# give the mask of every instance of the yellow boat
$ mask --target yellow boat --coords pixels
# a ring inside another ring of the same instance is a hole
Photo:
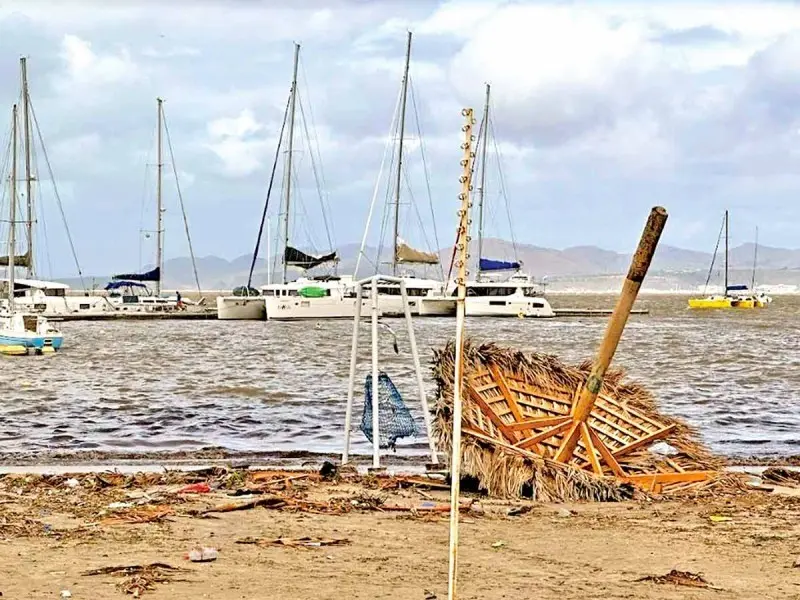
[[[716,258],[716,253],[724,229],[725,240],[724,269],[724,295],[712,295],[700,298],[689,298],[688,303],[690,309],[746,309],[763,308],[767,306],[766,298],[761,298],[748,289],[746,285],[729,285],[728,274],[729,235],[728,222],[728,212],[726,209],[723,222],[723,228],[720,232],[706,282],[706,288],[710,280]],[[753,278],[752,288],[755,282],[755,259],[754,257]],[[730,291],[739,292],[742,295],[729,295]],[[756,238],[756,252],[757,250],[757,236]]]

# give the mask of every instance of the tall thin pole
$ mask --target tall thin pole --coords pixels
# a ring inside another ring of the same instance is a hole
[[[27,256],[28,261],[27,268],[27,276],[32,279],[35,275],[35,268],[33,247],[34,227],[34,201],[32,193],[31,154],[30,118],[29,93],[27,74],[27,64],[26,57],[20,57],[22,89],[23,115],[25,166],[26,194],[27,216],[26,224],[28,245]]]
[[[462,146],[463,151],[461,185],[458,233],[456,242],[457,258],[457,313],[455,351],[455,365],[453,395],[452,451],[450,462],[451,486],[448,586],[448,600],[456,600],[457,596],[456,586],[457,578],[459,526],[461,452],[461,426],[462,412],[461,395],[463,372],[463,358],[465,327],[465,307],[468,253],[468,242],[471,204],[470,197],[474,154],[472,150],[473,137],[472,132],[474,121],[472,108],[468,108],[461,111],[467,122],[462,128],[466,138]]]
[[[267,279],[267,284],[272,284],[271,259],[271,253],[270,238],[271,240],[270,231],[271,224],[269,219],[267,219],[266,236],[266,245]],[[249,294],[249,289],[248,290],[248,296]]]
[[[294,133],[297,90],[297,80],[300,45],[295,42],[292,83],[290,96],[289,119],[289,130],[287,152],[284,189],[285,193],[284,204],[285,211],[284,218],[284,250],[282,283],[287,283],[287,273],[286,250],[289,246],[289,227],[292,172],[292,164]]]
[[[163,266],[163,211],[162,204],[163,154],[163,142],[162,138],[163,120],[163,99],[159,97],[157,100],[157,185],[156,193],[157,207],[157,230],[156,228],[157,246],[156,265],[159,271],[158,279],[155,283],[155,295],[160,297],[161,291],[161,281]]]
[[[728,283],[729,255],[729,216],[727,208],[725,214],[725,252],[724,275],[724,290],[723,295],[726,296],[728,295]]]
[[[398,155],[396,177],[393,238],[392,274],[397,276],[398,254],[399,218],[401,185],[402,175],[405,122],[407,102],[412,34],[409,30],[407,38],[406,58],[402,83],[401,102],[401,107],[399,125]]]
[[[755,232],[755,242],[754,249],[753,268],[752,273],[751,284],[750,289],[752,293],[755,293],[755,283],[757,263],[758,241],[758,228],[756,225]]]
[[[17,159],[18,149],[17,145],[18,137],[18,119],[17,114],[18,106],[14,104],[12,110],[12,152],[10,182],[9,236],[8,267],[9,275],[8,280],[8,296],[9,312],[13,312],[14,308],[15,266],[16,227],[17,177]]]
[[[478,202],[478,264],[476,273],[476,277],[479,281],[481,275],[480,260],[483,255],[482,251],[484,223],[483,224],[486,169],[486,159],[489,122],[490,88],[490,84],[486,83],[486,88],[485,103],[483,117],[483,121],[481,131],[482,135],[479,143],[481,147],[481,167],[479,185],[477,190]]]

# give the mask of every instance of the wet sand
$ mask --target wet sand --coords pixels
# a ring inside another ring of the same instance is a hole
[[[163,475],[93,475],[45,477],[10,475],[0,478],[0,587],[4,598],[53,598],[68,589],[74,598],[128,598],[116,584],[127,580],[115,575],[81,576],[82,571],[112,566],[163,563],[185,569],[142,595],[147,598],[284,599],[442,599],[446,597],[448,514],[424,511],[426,503],[447,502],[447,490],[398,486],[397,479],[353,478],[331,482],[293,472],[240,475],[235,472],[198,479],[175,473]],[[679,599],[800,598],[800,569],[792,567],[800,551],[800,498],[753,492],[722,497],[561,505],[509,502],[476,497],[471,509],[463,513],[460,554],[460,597],[466,600],[598,598]],[[716,590],[636,581],[644,577],[664,575],[673,569],[701,574]],[[348,540],[342,545],[308,548],[236,543],[244,538],[283,539],[306,537]],[[260,499],[273,507],[198,515],[206,508]],[[219,549],[217,561],[193,564],[183,557],[197,544]],[[210,493],[181,494],[177,491],[194,480],[211,482]],[[230,497],[234,489],[262,487],[260,496]],[[524,515],[508,516],[511,507],[523,507]],[[119,509],[108,508],[114,502],[126,503]]]

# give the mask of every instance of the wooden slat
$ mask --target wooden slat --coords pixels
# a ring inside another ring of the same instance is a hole
[[[623,414],[610,409],[605,403],[597,403],[592,413],[592,416],[599,417],[598,412],[604,412],[621,421],[627,425],[641,431],[645,434],[650,433],[655,429],[660,429],[665,426],[661,424],[654,426],[649,422],[645,422],[646,426],[640,422],[636,422],[627,417]],[[638,437],[642,434],[633,433],[633,437]],[[618,424],[615,424],[616,428],[625,429]],[[638,412],[634,414],[638,417]]]
[[[500,431],[508,441],[513,442],[517,440],[517,435],[512,431],[508,427],[492,409],[488,405],[480,395],[474,391],[474,389],[468,386],[468,392],[473,401],[480,406],[484,414]]]
[[[635,475],[630,475],[618,478],[624,481],[641,485],[645,485],[695,482],[704,481],[716,475],[716,471],[688,471],[680,473],[662,473]]]
[[[655,440],[659,439],[668,435],[671,431],[675,429],[676,425],[674,424],[666,427],[659,431],[657,431],[615,451],[614,452],[614,457],[618,459],[623,456]]]
[[[567,434],[563,437],[555,456],[554,459],[559,462],[566,463],[572,458],[572,453],[567,450],[569,446],[580,433],[580,421],[573,422]]]
[[[626,474],[604,442],[593,429],[589,425],[588,429],[590,437],[595,447],[598,451],[606,464],[616,476],[620,477]]]
[[[565,415],[561,416],[550,416],[524,421],[509,425],[509,429],[516,431],[522,431],[554,426],[570,420],[569,415]]]
[[[566,419],[560,424],[533,436],[516,443],[518,447],[526,449],[552,437],[570,428],[572,425],[571,419]]]
[[[660,429],[665,425],[656,421],[645,415],[637,410],[623,407],[619,401],[604,394],[599,394],[598,398],[603,401],[623,410],[628,412],[635,413],[638,418],[647,422],[654,427]]]
[[[591,466],[596,475],[601,476],[603,475],[603,470],[597,458],[592,442],[588,426],[583,422],[581,422],[581,435],[588,459]]]
[[[489,368],[493,376],[494,380],[497,384],[501,393],[505,399],[514,415],[516,421],[520,422],[524,420],[513,394],[509,389],[506,381],[500,369],[495,365],[490,365]]]

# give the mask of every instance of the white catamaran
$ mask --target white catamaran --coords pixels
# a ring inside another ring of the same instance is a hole
[[[16,211],[18,199],[17,194],[18,128],[18,108],[15,103],[12,112],[11,166],[9,180],[9,223],[6,264],[7,268],[6,294],[7,302],[0,314],[0,354],[28,354],[32,352],[39,354],[58,350],[62,346],[63,336],[43,315],[29,312],[16,305],[15,281],[16,259],[16,230],[17,222]],[[30,246],[26,254],[30,253]]]
[[[487,84],[484,111],[479,133],[480,172],[477,191],[478,201],[478,257],[476,278],[466,283],[465,311],[467,316],[486,317],[554,317],[555,313],[543,295],[542,286],[536,283],[531,276],[521,273],[522,263],[518,260],[509,261],[483,258],[484,214],[486,191],[487,148],[492,121],[490,117],[490,85]],[[498,274],[512,272],[506,279],[499,279]],[[456,297],[457,291],[454,284],[451,287],[451,295]],[[502,175],[500,188],[503,193]],[[497,157],[499,166],[499,152]]]

